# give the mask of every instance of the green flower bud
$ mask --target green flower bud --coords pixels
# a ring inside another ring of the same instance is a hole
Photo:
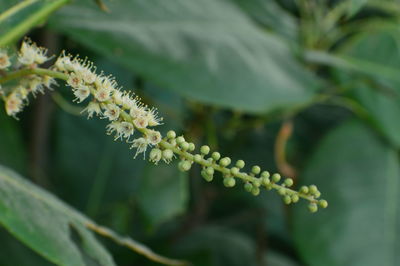
[[[263,171],[261,174],[262,178],[263,177],[269,178],[270,177],[270,173],[267,171]]]
[[[284,196],[283,199],[284,203],[288,205],[292,202],[292,198],[288,195]]]
[[[230,170],[233,175],[237,175],[239,172],[239,168],[235,167],[232,167]]]
[[[171,130],[167,132],[167,137],[168,139],[172,139],[176,138],[176,134],[175,131]]]
[[[323,208],[327,208],[328,206],[328,202],[325,200],[319,200],[319,202],[318,202],[320,207]]]
[[[201,146],[200,151],[203,155],[205,155],[209,154],[210,150],[210,147],[206,145],[202,145],[204,146]]]
[[[234,187],[236,183],[236,180],[232,177],[228,177],[224,178],[223,182],[226,187]]]
[[[251,192],[253,188],[253,186],[250,182],[246,182],[244,186],[244,188],[247,192]]]
[[[261,168],[258,166],[253,166],[252,169],[252,173],[256,175],[257,175],[261,172]]]
[[[259,195],[260,191],[261,190],[257,187],[253,186],[252,191],[251,189],[251,193],[255,196]]]
[[[162,152],[162,157],[165,162],[168,163],[173,159],[174,154],[172,150],[168,149],[164,150]]]
[[[202,176],[207,182],[211,182],[213,179],[213,175],[209,175],[205,170],[202,170],[201,173]]]
[[[156,148],[155,148],[151,150],[149,157],[150,157],[149,160],[154,163],[156,164],[161,160],[162,156],[162,151],[160,149]]]
[[[214,173],[214,168],[212,167],[207,167],[205,170],[207,174],[212,176]]]
[[[229,157],[225,157],[221,159],[219,163],[222,167],[226,167],[227,166],[231,163],[231,159]]]
[[[308,206],[309,211],[312,213],[314,213],[318,211],[318,207],[316,203],[310,203]]]
[[[261,185],[261,181],[263,181],[259,179],[255,179],[253,182],[253,185],[257,187],[260,187]]]
[[[185,141],[181,142],[180,141],[179,145],[181,148],[181,149],[185,151],[189,149],[189,143]]]
[[[286,195],[286,189],[284,188],[280,188],[278,191],[279,194],[283,196]]]
[[[196,163],[198,163],[202,161],[202,156],[199,154],[195,154],[193,158]]]
[[[300,191],[300,193],[304,194],[308,194],[309,192],[309,188],[306,186],[302,186],[299,191]]]
[[[273,174],[271,178],[272,178],[272,181],[276,183],[280,181],[281,177],[280,174],[276,173],[274,174]]]
[[[195,144],[193,143],[189,143],[189,147],[188,150],[190,151],[194,151],[195,149]]]
[[[236,163],[236,167],[238,167],[240,169],[244,168],[245,164],[246,163],[242,160],[238,160]]]
[[[213,152],[211,156],[213,160],[214,159],[216,161],[220,159],[221,156],[219,152]]]
[[[310,185],[309,188],[309,193],[312,194],[316,193],[318,190],[316,186],[314,185]]]
[[[313,194],[315,198],[319,198],[321,195],[320,191],[317,191],[314,193]]]
[[[293,184],[293,180],[290,178],[286,178],[288,179],[285,179],[284,183],[287,187],[291,187]]]
[[[191,163],[189,161],[185,160],[181,161],[178,164],[178,166],[179,170],[184,171],[182,172],[189,171],[191,167]]]
[[[261,181],[264,186],[270,184],[270,180],[269,177],[265,176],[262,176],[261,179]]]
[[[299,196],[297,194],[293,194],[291,197],[291,199],[293,203],[297,203],[299,200]]]
[[[185,140],[183,136],[180,136],[176,138],[176,141],[178,145],[184,142],[185,142]]]

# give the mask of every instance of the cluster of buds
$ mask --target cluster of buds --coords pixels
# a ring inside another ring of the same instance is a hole
[[[249,172],[244,171],[245,163],[242,159],[233,163],[230,157],[222,157],[220,153],[216,151],[212,152],[209,146],[205,145],[201,146],[197,154],[195,152],[196,148],[195,143],[187,142],[183,136],[177,136],[174,131],[169,131],[159,147],[154,148],[150,153],[150,161],[157,163],[161,160],[169,164],[175,153],[179,158],[178,168],[182,171],[189,171],[194,163],[200,164],[202,168],[201,173],[202,177],[208,182],[212,181],[216,172],[221,172],[223,179],[223,183],[225,187],[234,187],[238,181],[241,181],[246,191],[251,193],[255,196],[259,195],[261,187],[267,190],[275,189],[282,197],[284,204],[297,203],[301,197],[310,201],[308,208],[312,212],[316,212],[318,207],[325,208],[329,205],[326,200],[320,199],[321,194],[315,185],[307,186],[302,186],[298,192],[292,189],[294,181],[290,178],[283,179],[280,174],[276,173],[271,175],[268,171],[262,171],[260,167],[256,165],[252,166]]]
[[[148,147],[152,147],[149,156],[150,161],[157,164],[161,161],[169,164],[175,157],[179,158],[178,168],[182,171],[189,171],[194,163],[198,164],[202,167],[201,175],[208,182],[212,181],[216,172],[221,172],[223,179],[223,184],[227,187],[234,187],[238,181],[242,181],[245,190],[256,196],[260,193],[261,188],[277,190],[286,204],[295,203],[301,198],[310,201],[309,209],[312,213],[317,211],[319,207],[325,208],[329,205],[326,200],[320,199],[320,193],[315,185],[301,187],[299,191],[291,189],[293,185],[293,180],[289,178],[284,179],[277,173],[270,175],[269,171],[262,171],[259,166],[252,166],[249,171],[244,171],[245,163],[242,159],[233,163],[229,157],[222,157],[219,152],[211,152],[210,147],[205,145],[196,153],[195,143],[187,142],[183,136],[179,136],[173,131],[169,131],[163,139],[159,131],[153,129],[153,127],[160,125],[162,120],[158,115],[155,108],[150,108],[131,93],[122,90],[112,76],[108,76],[103,73],[96,73],[96,69],[91,62],[63,53],[57,58],[53,66],[46,70],[37,66],[51,59],[46,55],[47,50],[38,47],[30,41],[24,41],[22,45],[14,71],[0,79],[0,85],[14,79],[18,79],[18,85],[11,88],[8,93],[3,93],[7,114],[14,116],[21,111],[27,100],[30,93],[35,96],[38,92],[43,92],[45,87],[50,88],[55,82],[54,78],[63,79],[70,86],[75,97],[74,101],[78,103],[86,102],[86,107],[83,111],[90,118],[97,116],[108,121],[106,128],[107,134],[114,135],[114,140],[121,140],[129,143],[131,148],[136,148],[135,158],[139,153],[145,155]],[[5,70],[12,66],[8,56],[5,52],[0,51],[0,70]],[[139,136],[134,138],[137,131]]]

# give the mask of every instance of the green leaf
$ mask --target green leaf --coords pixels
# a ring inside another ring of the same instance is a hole
[[[44,257],[50,261],[58,265],[114,265],[113,259],[94,236],[91,231],[86,228],[85,224],[94,224],[90,220],[75,211],[52,195],[19,176],[7,168],[0,166],[0,222],[10,233]]]
[[[297,62],[288,44],[274,34],[263,31],[251,22],[248,17],[231,3],[224,1],[206,0],[202,1],[192,0],[174,0],[166,2],[162,0],[130,0],[109,2],[110,13],[101,12],[94,6],[79,4],[65,8],[55,16],[50,26],[54,27],[78,41],[139,73],[156,84],[173,90],[190,99],[216,105],[249,112],[266,112],[274,109],[303,103],[312,97],[318,84],[316,78]]]
[[[299,208],[294,208],[294,234],[297,248],[307,265],[314,266],[335,266],[350,265],[354,266],[399,265],[400,259],[397,250],[400,240],[398,232],[400,218],[399,199],[399,160],[397,152],[386,144],[367,127],[355,121],[343,124],[332,132],[322,141],[301,177],[301,181],[308,184],[315,183],[324,194],[330,205],[327,209],[322,210],[314,215],[305,212]]]
[[[54,12],[62,6],[66,4],[69,0],[26,0],[24,1],[8,1],[0,4],[0,47],[5,47],[25,35],[31,29],[44,21],[50,14]]]
[[[137,200],[140,207],[152,226],[156,226],[178,215],[183,213],[186,209],[188,201],[188,175],[179,171],[176,165],[167,165],[162,163],[156,166],[155,165],[147,164],[139,185]]]

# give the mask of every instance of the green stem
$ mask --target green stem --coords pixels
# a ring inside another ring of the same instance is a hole
[[[54,0],[48,3],[42,8],[28,17],[20,23],[15,26],[8,32],[1,36],[0,41],[0,47],[3,47],[7,45],[16,40],[25,34],[33,27],[42,22],[49,15],[61,7],[69,2],[69,0]],[[11,11],[12,14],[18,11],[22,7],[19,7],[18,10]],[[6,14],[6,16],[10,15],[10,14]]]
[[[7,10],[0,14],[0,23],[6,19],[11,16],[28,6],[39,0],[25,0],[27,1],[23,1],[17,4],[16,4]]]
[[[13,72],[7,75],[0,79],[0,84],[4,83],[11,80],[20,78],[24,76],[34,74],[41,75],[45,75],[64,80],[68,80],[68,75],[60,72],[45,69],[41,68],[36,68],[34,69],[24,69]],[[195,162],[205,167],[211,167],[223,174],[232,175],[237,178],[241,179],[245,182],[250,182],[254,183],[259,181],[259,178],[255,177],[243,172],[239,172],[235,174],[232,174],[229,168],[223,167],[219,165],[214,162],[211,162],[203,158],[200,160],[196,160]],[[194,161],[194,155],[188,152],[180,150],[179,148],[164,140],[162,140],[158,145],[163,148],[172,150],[174,153],[187,160]],[[301,193],[286,187],[275,183],[272,183],[268,186],[273,189],[278,190],[284,189],[287,193],[289,195],[297,194],[298,196],[311,202],[315,202],[318,201],[311,196],[309,196]],[[129,122],[133,122],[132,118],[125,110],[121,110],[120,114],[124,120]],[[146,128],[138,129],[138,131],[145,135],[150,131]],[[111,104],[111,100],[103,102],[104,105]],[[96,92],[92,89],[91,92],[93,94]]]

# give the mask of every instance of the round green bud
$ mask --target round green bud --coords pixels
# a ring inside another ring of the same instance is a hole
[[[281,178],[280,174],[276,173],[274,174],[273,174],[271,178],[273,182],[277,183],[278,182],[279,182]]]
[[[270,173],[267,171],[263,171],[261,174],[262,178],[263,177],[269,178],[270,177]]]
[[[179,170],[184,171],[182,172],[189,171],[191,167],[191,163],[189,161],[185,160],[184,161],[180,161],[178,164],[178,166]]]
[[[288,205],[292,202],[292,198],[288,195],[284,196],[283,199],[284,203]]]
[[[309,188],[309,192],[312,194],[316,193],[318,190],[317,186],[313,185],[310,185]]]
[[[202,161],[202,156],[200,154],[196,154],[193,156],[193,160],[197,163],[198,163]]]
[[[260,191],[261,190],[257,187],[253,186],[252,191],[251,189],[251,193],[255,196],[259,195]]]
[[[327,208],[328,206],[328,202],[325,200],[319,200],[319,206],[322,208]]]
[[[202,170],[201,173],[202,177],[208,182],[211,182],[213,179],[213,175],[209,175],[206,171],[207,170]]]
[[[214,173],[214,168],[212,167],[207,167],[205,170],[208,175],[213,175]]]
[[[182,148],[181,149],[185,151],[189,149],[189,143],[185,141],[182,142],[178,145]]]
[[[168,139],[172,139],[176,138],[176,134],[175,131],[171,130],[167,132],[167,137]]]
[[[253,181],[253,185],[257,187],[260,187],[261,185],[262,180],[258,179],[256,179]]]
[[[219,162],[219,163],[222,167],[226,167],[227,166],[231,163],[231,159],[229,157],[226,157],[222,158]]]
[[[187,150],[191,151],[194,151],[195,149],[195,144],[191,142],[190,144],[189,142],[189,149]]]
[[[253,188],[253,186],[250,182],[246,182],[244,186],[244,188],[247,192],[251,192]]]
[[[171,143],[174,147],[177,143],[176,142],[176,139],[170,139],[169,141],[170,145]]]
[[[177,145],[178,144],[182,144],[180,143],[185,142],[185,140],[183,136],[180,136],[176,138]]]
[[[283,196],[286,195],[286,189],[284,188],[280,188],[278,191],[279,194]]]
[[[269,177],[263,176],[261,177],[261,181],[264,186],[270,184],[270,180]]]
[[[162,152],[161,150],[157,148],[153,148],[151,151],[149,157],[151,158],[149,159],[152,163],[153,162],[156,164],[161,160],[162,156]]]
[[[238,160],[236,163],[236,167],[238,167],[240,169],[244,168],[245,164],[246,163],[242,160]]]
[[[300,193],[304,194],[308,194],[309,192],[309,188],[306,186],[302,186],[299,191],[300,191]]]
[[[204,146],[201,146],[200,151],[203,155],[205,155],[209,154],[210,150],[210,147],[206,145],[202,145]]]
[[[315,198],[319,198],[321,195],[320,191],[317,191],[314,193],[313,194]]]
[[[252,171],[253,174],[257,175],[261,172],[261,168],[258,166],[253,166],[251,171]]]
[[[167,161],[167,162],[172,160],[174,155],[173,151],[169,149],[166,149],[162,151],[162,158]]]
[[[290,178],[286,178],[284,182],[284,183],[287,187],[291,187],[293,184],[293,180]]]
[[[293,203],[297,203],[299,200],[299,196],[297,194],[293,194],[291,197],[291,199]]]
[[[237,175],[239,172],[239,168],[235,167],[232,167],[230,170],[233,175]]]
[[[310,203],[308,206],[309,211],[312,213],[314,213],[318,211],[318,207],[316,203]]]
[[[226,177],[228,178],[224,178],[223,182],[226,187],[234,187],[236,183],[236,180],[232,177]]]
[[[213,152],[211,156],[213,160],[214,159],[216,161],[220,159],[221,156],[219,152]]]

